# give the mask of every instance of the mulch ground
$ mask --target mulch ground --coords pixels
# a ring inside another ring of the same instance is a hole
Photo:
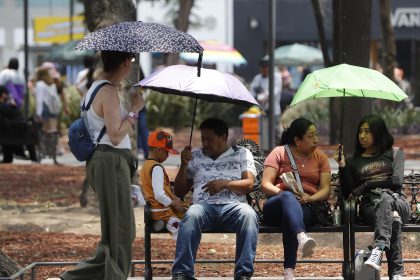
[[[35,164],[29,165],[8,165],[2,164],[0,168],[0,211],[11,205],[17,206],[22,209],[36,205],[59,207],[73,205],[78,202],[80,186],[84,177],[84,167],[59,166]],[[99,239],[98,235],[85,235],[44,232],[38,227],[27,226],[19,230],[0,232],[0,250],[14,259],[23,267],[34,262],[47,261],[59,262],[64,261],[77,261],[88,257],[92,254]],[[234,259],[235,245],[228,243],[202,243],[198,253],[198,258],[213,259]],[[341,275],[341,266],[337,264],[298,264],[296,274],[298,276],[321,276],[329,277]],[[174,260],[175,242],[169,239],[159,239],[157,234],[152,241],[152,259]],[[233,264],[209,264],[197,264],[196,269],[196,276],[233,276]],[[279,236],[278,243],[263,243],[258,244],[257,259],[283,259],[283,251]],[[404,238],[404,258],[416,258],[420,257],[419,234]],[[256,264],[255,276],[278,276],[283,274],[282,264]],[[312,258],[327,259],[340,259],[342,252],[341,248],[327,247],[317,247],[316,251]],[[49,277],[57,277],[61,272],[70,268],[62,266],[50,266],[37,269],[37,279],[45,279]],[[419,140],[407,137],[407,143],[396,141],[411,154],[416,154],[420,144]],[[133,259],[139,260],[144,259],[143,238],[136,238],[134,245],[134,254]],[[171,265],[153,265],[155,276],[169,276]],[[418,264],[405,264],[406,276],[419,276]],[[143,265],[135,265],[135,276],[143,275]],[[382,270],[383,277],[387,273],[385,264]]]
[[[84,235],[42,232],[0,232],[0,249],[23,266],[27,265],[33,262],[41,262],[51,261],[55,262],[76,261],[90,257],[99,239],[98,235]],[[201,243],[197,259],[234,259],[235,245],[225,243]],[[297,276],[337,277],[341,275],[341,266],[337,264],[308,264],[298,264],[296,272]],[[169,239],[161,239],[153,238],[152,243],[152,259],[161,260],[173,260],[175,251],[175,242]],[[223,276],[228,277],[233,275],[233,264],[208,264],[196,264],[196,276]],[[258,244],[257,259],[282,259],[282,245]],[[255,267],[255,276],[266,277],[273,277],[282,275],[283,270],[281,264],[262,264],[258,263]],[[342,255],[342,250],[338,248],[326,247],[318,247],[311,259],[340,259]],[[73,266],[49,266],[47,267],[39,267],[36,271],[37,279],[45,279],[49,277],[56,277],[62,272]],[[143,238],[136,238],[134,245],[134,260],[144,260],[143,243]],[[153,266],[154,276],[170,276],[171,265],[166,264],[157,264]],[[418,275],[418,264],[405,264],[406,276],[413,276]],[[420,250],[409,249],[405,246],[404,258],[414,258],[419,256]],[[135,265],[135,276],[143,276],[143,264]],[[383,265],[383,276],[386,271],[386,265]]]

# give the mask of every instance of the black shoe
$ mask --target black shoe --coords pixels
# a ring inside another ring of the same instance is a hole
[[[252,274],[253,273],[245,273],[238,276],[236,276],[235,275],[234,280],[251,280]]]
[[[173,275],[172,280],[197,280],[196,278],[187,276],[186,274],[182,273],[177,273]]]

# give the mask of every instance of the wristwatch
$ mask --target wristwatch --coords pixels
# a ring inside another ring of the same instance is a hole
[[[129,118],[132,118],[137,120],[138,116],[138,113],[133,112],[129,112],[128,115]]]
[[[129,112],[126,118],[131,124],[134,129],[136,122],[138,118],[138,113],[133,112]]]

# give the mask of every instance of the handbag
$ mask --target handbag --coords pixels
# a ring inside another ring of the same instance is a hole
[[[68,132],[68,144],[71,151],[77,160],[82,161],[87,161],[91,157],[94,152],[96,148],[97,143],[99,143],[106,131],[105,125],[101,130],[96,142],[95,144],[92,140],[88,128],[87,117],[87,113],[96,95],[100,88],[109,83],[107,81],[100,84],[94,89],[92,93],[89,101],[85,107],[86,98],[83,104],[81,110],[81,117],[73,122],[70,126]]]
[[[311,208],[313,215],[313,219],[314,225],[328,226],[333,224],[332,214],[329,206],[327,201],[316,201],[307,205]],[[303,194],[303,188],[298,168],[296,164],[292,153],[288,145],[284,145],[284,147],[291,163],[291,167],[298,185]]]

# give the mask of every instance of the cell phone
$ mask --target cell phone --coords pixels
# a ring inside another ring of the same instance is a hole
[[[339,144],[338,149],[338,161],[341,161],[343,154],[343,145],[341,144]]]

